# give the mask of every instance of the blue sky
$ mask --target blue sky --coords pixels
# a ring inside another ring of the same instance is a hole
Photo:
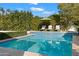
[[[46,17],[53,14],[58,13],[58,7],[57,9],[58,4],[56,3],[0,3],[0,7],[2,7],[6,9],[17,10],[23,10],[28,11],[32,11],[33,15],[38,16]]]

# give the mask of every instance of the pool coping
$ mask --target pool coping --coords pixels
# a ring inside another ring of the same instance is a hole
[[[60,32],[67,33],[67,31],[28,31],[31,32]]]
[[[41,54],[32,52],[26,51],[25,50],[23,56],[44,56]]]

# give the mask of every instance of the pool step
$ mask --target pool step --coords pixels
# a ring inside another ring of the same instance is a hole
[[[34,44],[30,49],[29,47],[28,51],[38,53],[40,49],[41,48],[37,45],[39,44]]]

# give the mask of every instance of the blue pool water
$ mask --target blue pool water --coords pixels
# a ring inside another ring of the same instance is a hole
[[[55,32],[32,32],[33,35],[28,36],[20,38],[21,39],[8,40],[10,41],[2,42],[1,41],[0,46],[3,47],[11,48],[24,51],[28,51],[38,53],[45,55],[52,56],[71,56],[72,54],[72,43],[73,33],[69,33]]]

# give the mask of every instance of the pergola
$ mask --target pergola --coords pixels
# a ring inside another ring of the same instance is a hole
[[[45,29],[48,29],[48,26],[51,25],[51,21],[50,23],[51,19],[49,18],[44,18],[40,19],[41,23],[39,24],[40,28],[45,27]]]

